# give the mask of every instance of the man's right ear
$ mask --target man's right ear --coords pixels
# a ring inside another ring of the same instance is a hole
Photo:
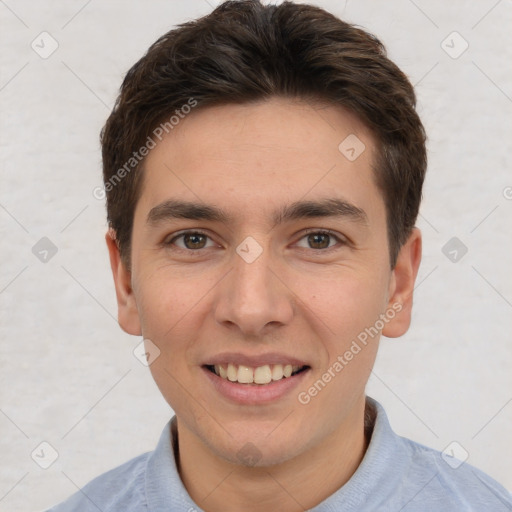
[[[141,336],[141,326],[137,307],[133,290],[131,284],[131,273],[127,268],[121,257],[119,248],[114,229],[109,229],[105,237],[109,254],[111,267],[115,285],[118,308],[118,322],[122,329],[129,334]]]

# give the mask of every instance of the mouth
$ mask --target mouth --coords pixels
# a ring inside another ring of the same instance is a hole
[[[240,365],[233,363],[225,363],[227,364],[204,365],[205,369],[223,379],[230,382],[239,384],[250,385],[265,386],[284,379],[288,379],[308,370],[310,367],[306,365],[278,364],[267,364],[255,367]]]
[[[277,403],[284,404],[284,400],[293,400],[293,391],[300,387],[304,387],[305,380],[312,370],[312,366],[308,364],[309,360],[305,359],[301,360],[289,354],[281,352],[270,352],[255,354],[236,352],[223,352],[210,357],[201,363],[202,376],[206,377],[205,386],[205,392],[210,400],[220,399],[239,405],[268,405]]]
[[[213,392],[208,400],[216,400],[220,397],[233,404],[248,406],[260,406],[280,403],[293,397],[293,390],[303,385],[304,380],[311,370],[311,366],[304,364],[300,361],[277,355],[268,355],[252,358],[238,356],[228,357],[222,356],[201,366],[202,372],[206,378],[207,386],[204,391],[208,394]]]

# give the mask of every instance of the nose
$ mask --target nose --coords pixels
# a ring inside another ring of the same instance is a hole
[[[215,308],[215,318],[217,322],[231,329],[238,329],[244,337],[255,337],[260,338],[271,330],[289,323],[293,317],[294,311],[293,292],[287,287],[275,261],[273,261],[269,248],[265,248],[255,261],[249,262],[245,260],[237,253],[233,254],[233,268],[222,281],[218,287]]]

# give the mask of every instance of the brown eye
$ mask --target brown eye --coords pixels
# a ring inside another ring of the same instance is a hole
[[[316,233],[308,235],[308,242],[311,248],[316,249],[324,249],[330,246],[329,245],[331,236],[327,234],[323,233]]]
[[[187,249],[201,249],[205,247],[207,237],[199,233],[192,233],[183,235],[183,240],[184,244]]]
[[[321,230],[317,231],[311,230],[310,232],[305,234],[299,241],[297,244],[301,248],[317,250],[325,250],[333,248],[338,244],[339,246],[345,245],[344,240],[329,231],[323,231]]]
[[[167,246],[175,246],[180,249],[185,250],[193,251],[194,250],[199,250],[215,246],[214,242],[207,235],[200,232],[191,231],[187,232],[184,232],[174,237],[169,241],[164,244]]]

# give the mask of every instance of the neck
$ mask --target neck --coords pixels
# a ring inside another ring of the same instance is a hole
[[[176,454],[181,478],[191,498],[206,512],[236,512],[243,510],[250,512],[266,512],[270,510],[278,510],[284,512],[297,512],[313,508],[335,492],[349,480],[359,465],[366,451],[373,423],[371,408],[363,402],[353,418],[341,425],[314,447],[283,463],[264,467],[248,467],[231,463],[215,455],[192,433],[178,422],[179,442],[179,453]]]

